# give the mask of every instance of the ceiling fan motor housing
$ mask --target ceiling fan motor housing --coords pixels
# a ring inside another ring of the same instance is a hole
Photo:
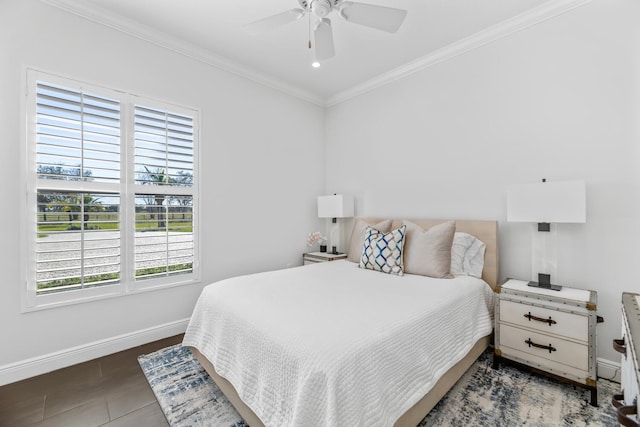
[[[306,11],[310,10],[313,14],[319,18],[323,18],[327,16],[332,10],[337,8],[341,4],[343,0],[298,0],[301,7]]]
[[[313,0],[311,3],[311,10],[313,14],[319,18],[323,18],[327,16],[332,10],[332,6],[329,0]]]

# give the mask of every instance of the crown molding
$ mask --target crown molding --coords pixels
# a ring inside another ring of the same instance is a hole
[[[201,62],[319,106],[328,108],[414,74],[435,65],[514,33],[540,23],[587,4],[594,0],[550,0],[537,7],[494,25],[465,38],[450,44],[429,54],[353,87],[326,98],[311,92],[301,89],[196,46],[182,41],[135,21],[127,19],[98,7],[75,0],[39,0],[43,3],[74,14]]]
[[[76,0],[39,0],[43,3],[111,28],[126,34],[156,45],[219,69],[247,79],[257,83],[319,106],[325,107],[325,98],[293,86],[287,83],[251,69],[231,60],[189,43],[183,42],[177,39],[136,21],[125,18],[98,7]]]
[[[404,78],[437,64],[451,59],[466,52],[555,17],[589,3],[593,0],[549,0],[543,4],[526,12],[522,13],[446,46],[418,59],[378,76],[363,83],[329,97],[324,104],[327,108],[343,102],[393,82]]]

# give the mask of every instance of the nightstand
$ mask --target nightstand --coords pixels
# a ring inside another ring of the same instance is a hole
[[[494,368],[498,368],[501,361],[509,361],[568,382],[588,388],[591,392],[591,406],[597,406],[596,345],[596,325],[601,321],[596,312],[597,293],[593,291],[564,287],[559,291],[541,288],[529,287],[527,281],[509,279],[495,289],[497,294],[495,309],[495,341]]]
[[[327,262],[345,259],[347,258],[347,254],[343,253],[338,254],[334,254],[325,252],[313,252],[309,253],[303,253],[303,265],[306,265],[323,262]]]
[[[640,294],[634,293],[622,292],[622,339],[614,339],[612,343],[614,349],[621,354],[621,376],[620,393],[613,396],[612,403],[617,413],[617,417],[620,424],[626,426],[638,426],[638,408],[640,404],[640,368],[639,358],[640,342]]]

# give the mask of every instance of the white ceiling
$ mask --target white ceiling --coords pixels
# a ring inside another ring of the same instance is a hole
[[[414,64],[436,57],[453,45],[463,50],[464,42],[477,37],[480,44],[503,35],[517,30],[555,15],[575,6],[580,0],[367,0],[361,2],[404,9],[408,11],[407,17],[396,35],[382,32],[342,20],[335,11],[331,14],[336,54],[317,69],[311,68],[312,54],[307,46],[309,27],[307,17],[259,36],[252,36],[241,29],[244,24],[300,6],[295,0],[41,0],[51,5],[65,9],[154,42],[186,52],[212,63],[291,92],[321,104],[326,104],[351,90]]]

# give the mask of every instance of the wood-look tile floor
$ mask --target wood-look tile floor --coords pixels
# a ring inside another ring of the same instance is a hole
[[[118,427],[166,427],[168,424],[144,375],[137,361],[138,356],[181,342],[184,335],[178,335],[49,373],[0,387],[0,427],[36,426],[41,427],[95,427],[99,426]]]

